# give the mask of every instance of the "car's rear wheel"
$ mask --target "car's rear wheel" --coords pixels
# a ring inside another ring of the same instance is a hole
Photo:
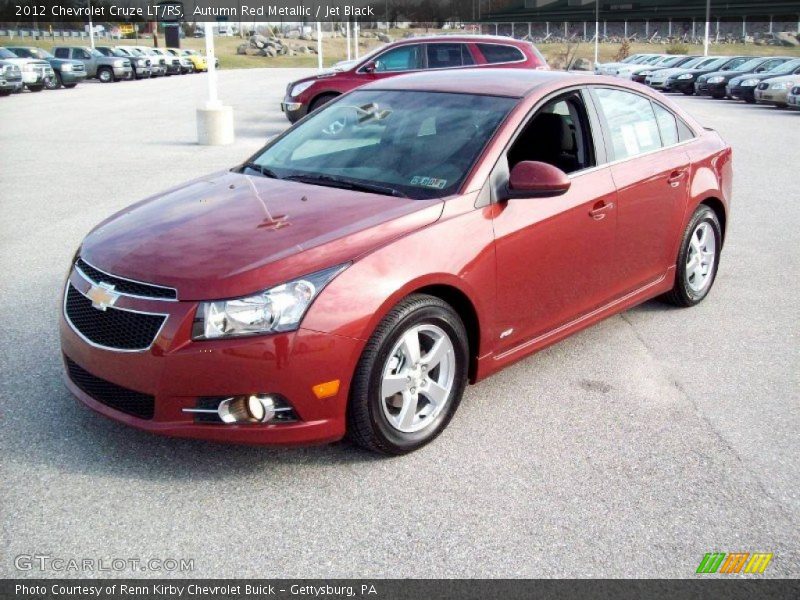
[[[695,211],[684,232],[676,265],[676,274],[674,288],[663,297],[663,299],[678,306],[688,307],[696,305],[707,296],[714,282],[718,266],[722,240],[721,227],[717,216],[711,208],[701,204]]]
[[[352,383],[348,411],[348,435],[353,441],[370,450],[391,455],[401,455],[417,449],[432,441],[447,425],[458,407],[466,384],[469,352],[467,335],[463,322],[451,306],[439,298],[414,293],[392,309],[376,328],[361,357]]]
[[[71,83],[67,84],[64,84],[64,87],[68,89],[71,89],[76,87],[77,85],[77,83]]]
[[[113,71],[109,68],[100,68],[97,73],[98,79],[103,83],[108,83],[114,81],[114,76]]]
[[[690,88],[685,88],[683,89],[682,90],[683,94],[689,96],[694,95],[694,90]]]

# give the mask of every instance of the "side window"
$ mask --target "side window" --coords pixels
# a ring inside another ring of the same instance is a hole
[[[435,43],[437,44],[427,44],[426,49],[428,68],[432,69],[456,67],[459,67],[465,64],[472,64],[470,55],[468,50],[464,44]],[[471,62],[465,62],[465,55]]]
[[[525,57],[521,50],[513,46],[496,44],[478,43],[477,47],[488,63],[493,64],[510,62],[523,61]]]
[[[670,111],[659,105],[654,103],[653,106],[658,124],[663,146],[670,146],[679,143],[679,136],[677,122],[675,115]]]
[[[601,110],[609,129],[615,160],[625,159],[661,148],[661,142],[658,126],[651,102],[647,99],[636,94],[624,91],[605,88],[599,88],[595,90]]]
[[[681,142],[689,140],[695,137],[694,133],[689,127],[682,119],[678,118],[677,121],[678,126],[679,138]]]
[[[730,71],[734,70],[749,60],[747,59],[749,58],[744,57],[733,60],[722,69],[724,71]]]
[[[64,59],[68,59],[69,57],[69,49],[67,48],[56,48],[55,51],[54,56],[57,58]]]
[[[422,67],[421,45],[406,45],[390,50],[378,57],[375,62],[376,72],[384,72],[405,71],[419,69]]]
[[[520,161],[535,161],[544,162],[557,167],[567,173],[571,173],[595,166],[596,162],[588,115],[580,93],[574,92],[553,100],[540,109],[530,120],[513,144],[507,154],[509,170]]]

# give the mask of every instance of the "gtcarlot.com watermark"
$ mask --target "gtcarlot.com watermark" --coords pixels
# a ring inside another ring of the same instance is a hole
[[[195,571],[194,559],[159,558],[119,557],[87,558],[63,557],[37,553],[35,554],[21,554],[16,556],[14,560],[14,566],[19,571],[71,573],[106,572],[177,572],[182,573]]]

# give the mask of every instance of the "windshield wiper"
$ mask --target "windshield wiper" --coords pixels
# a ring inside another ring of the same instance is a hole
[[[258,164],[254,162],[245,162],[241,167],[242,171],[247,168],[254,170],[258,172],[265,177],[271,178],[280,179],[275,172],[264,166]]]
[[[285,179],[299,182],[351,190],[367,192],[398,197],[407,198],[408,196],[402,192],[392,187],[375,184],[365,183],[340,178],[328,175],[289,175]]]

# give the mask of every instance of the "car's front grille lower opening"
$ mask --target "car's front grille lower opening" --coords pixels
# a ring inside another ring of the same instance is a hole
[[[153,419],[155,400],[153,396],[125,388],[96,376],[90,373],[65,356],[65,363],[70,380],[82,391],[95,400],[118,411],[143,419]]]
[[[79,292],[72,284],[68,282],[64,308],[66,317],[74,329],[88,341],[102,347],[118,350],[131,351],[140,351],[148,349],[154,341],[167,317],[162,315],[140,313],[108,307],[104,311],[93,307],[91,300]]]

